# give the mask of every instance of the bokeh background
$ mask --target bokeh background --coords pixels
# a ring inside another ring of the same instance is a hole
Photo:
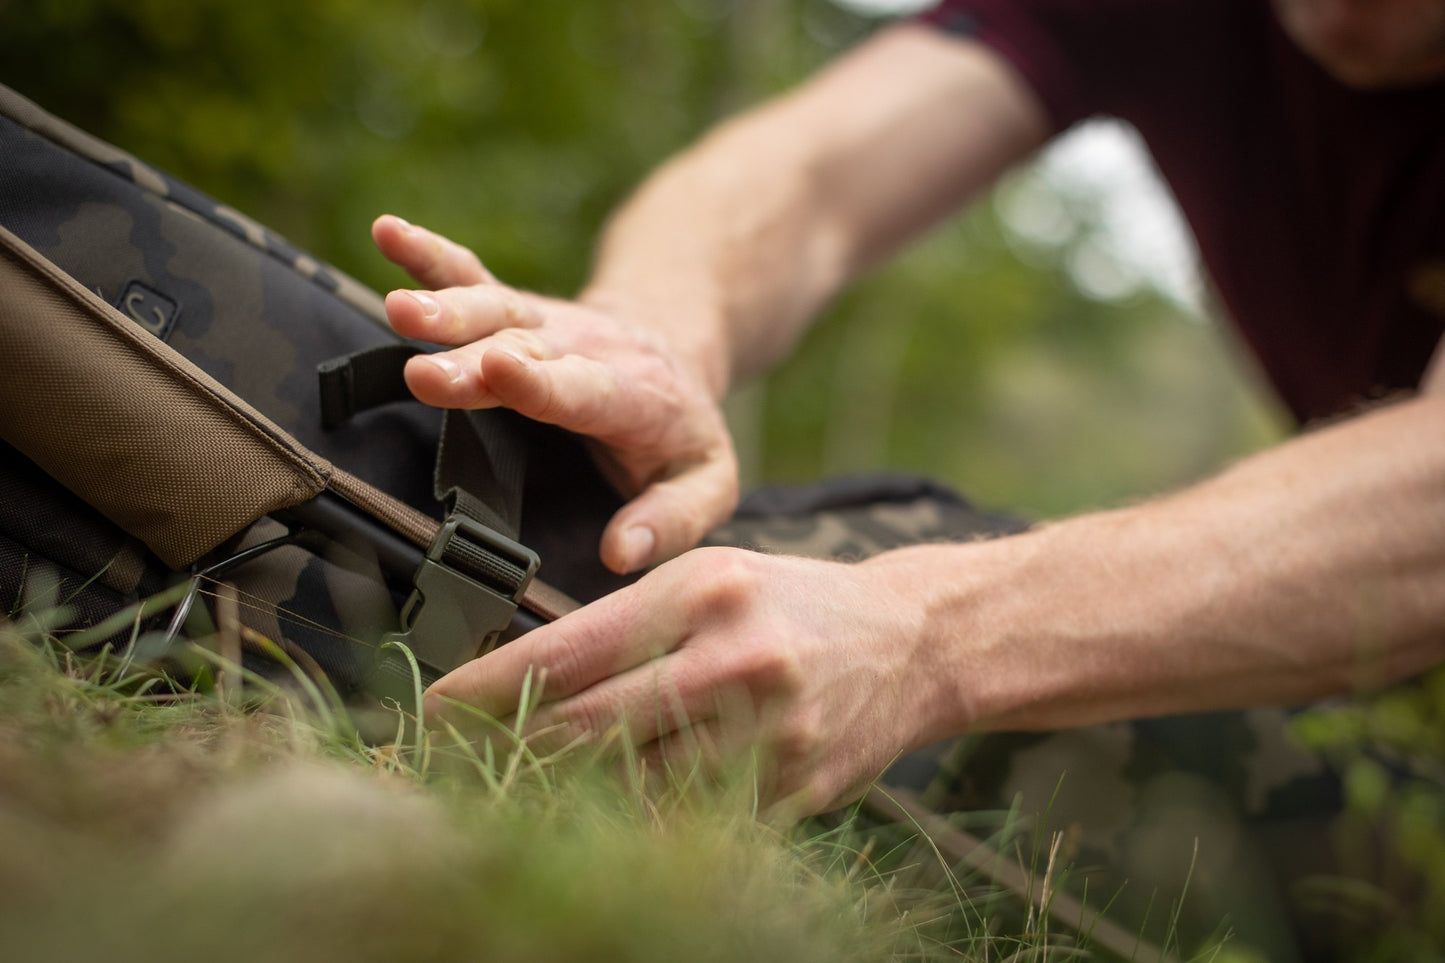
[[[798,81],[816,66],[887,21],[868,0],[431,0],[420,2],[164,0],[0,0],[0,79],[45,107],[258,218],[313,253],[381,290],[405,283],[370,247],[368,224],[380,212],[396,212],[471,245],[501,279],[564,296],[582,284],[598,226],[648,170],[720,118]],[[884,466],[919,472],[947,481],[986,505],[1052,516],[1177,487],[1279,436],[1285,421],[1239,357],[1191,271],[1190,252],[1144,162],[1118,146],[1128,135],[1090,125],[1008,180],[998,191],[840,298],[785,367],[739,391],[728,404],[748,482],[797,481]]]

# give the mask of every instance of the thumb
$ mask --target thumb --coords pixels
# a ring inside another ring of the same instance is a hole
[[[630,573],[673,557],[695,546],[706,533],[727,519],[737,505],[738,491],[736,464],[729,449],[677,475],[651,485],[616,513],[604,532],[600,548],[601,560],[610,569],[621,574]]]

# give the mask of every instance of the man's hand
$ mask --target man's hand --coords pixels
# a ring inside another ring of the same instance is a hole
[[[663,340],[651,332],[589,306],[521,292],[498,282],[470,250],[393,216],[382,216],[373,224],[373,238],[381,251],[428,290],[390,292],[386,299],[387,316],[395,331],[406,337],[452,346],[453,350],[412,358],[405,371],[408,386],[420,401],[443,408],[503,407],[594,439],[594,454],[605,475],[630,502],[617,513],[604,532],[599,554],[613,571],[630,572],[683,552],[733,511],[738,489],[736,457],[720,409],[699,376],[687,369]]]
[[[762,798],[794,815],[828,809],[862,793],[898,753],[928,741],[932,707],[951,706],[957,668],[942,664],[924,640],[917,606],[906,601],[885,555],[858,566],[712,547],[687,553],[624,588],[453,671],[428,690],[426,711],[464,723],[468,704],[502,721],[514,715],[527,673],[542,681],[541,703],[527,721],[526,732],[543,734],[546,745],[619,734],[640,747],[643,758],[678,763],[686,772],[698,756],[727,759],[756,747],[762,752]]]

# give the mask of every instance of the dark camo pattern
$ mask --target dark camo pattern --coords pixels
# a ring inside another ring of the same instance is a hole
[[[423,510],[437,511],[429,482],[439,425],[437,414],[415,404],[390,405],[361,415],[334,431],[323,432],[317,412],[316,365],[324,360],[396,339],[380,321],[380,298],[231,209],[40,111],[8,90],[0,89],[0,223],[131,318],[239,394],[306,446],[334,463]],[[0,467],[0,490],[25,488],[26,496],[0,505],[0,601],[9,605],[22,596],[21,578],[44,559],[65,578],[61,593],[85,625],[163,585],[174,577],[147,549],[60,490],[46,496],[64,509],[49,512],[57,526],[47,530],[30,523],[41,488],[55,484],[7,446]],[[298,602],[296,624],[338,624],[331,584],[349,581],[334,565],[310,590],[302,591],[306,569],[281,557],[254,565],[242,577],[264,581],[269,603]],[[273,638],[276,627],[262,605],[242,606],[243,622]]]
[[[0,223],[140,325],[169,344],[324,459],[437,518],[443,511],[432,490],[441,414],[410,400],[384,404],[327,431],[321,426],[316,368],[323,361],[398,340],[385,324],[379,296],[299,250],[244,215],[40,110],[14,93],[0,86]],[[13,489],[17,497],[0,500],[0,604],[13,609],[26,572],[43,561],[64,576],[61,594],[87,625],[175,578],[148,550],[70,496],[7,445],[0,449],[0,495]],[[540,470],[527,480],[522,540],[546,549],[546,578],[581,598],[592,598],[619,583],[601,567],[592,548],[616,502],[575,440],[548,429],[517,428],[507,422],[506,431],[522,431]],[[330,633],[376,624],[375,588],[359,594],[353,576],[324,561],[292,550],[247,566],[235,578],[254,585],[254,605],[241,605],[243,623],[271,638],[280,635],[327,655],[346,641]],[[46,512],[56,527],[35,526],[36,490],[49,488],[46,496],[64,508]],[[258,539],[251,532],[215,554]]]
[[[877,474],[832,480],[821,485],[761,488],[744,499],[732,520],[709,534],[703,544],[737,546],[759,551],[852,561],[905,545],[933,542],[965,541],[1023,531],[1028,524],[1016,517],[979,510],[947,489],[923,479],[903,475]]]

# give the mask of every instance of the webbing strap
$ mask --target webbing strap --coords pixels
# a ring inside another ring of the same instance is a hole
[[[366,516],[375,519],[414,547],[425,550],[434,539],[441,526],[439,522],[392,496],[337,468],[331,476],[330,487]],[[521,605],[545,621],[552,621],[579,607],[579,603],[567,594],[537,578],[533,578],[524,590]],[[339,526],[350,532],[353,526]]]
[[[321,418],[323,429],[330,430],[339,426],[355,415],[381,405],[412,398],[403,378],[404,363],[417,353],[417,348],[403,341],[381,345],[326,361],[317,366]]]
[[[433,482],[435,497],[446,505],[448,513],[461,513],[515,539],[520,529],[525,457],[516,431],[511,430],[512,413],[498,410],[477,411],[447,410],[444,414]],[[413,398],[403,377],[404,364],[420,350],[414,343],[398,342],[363,350],[323,362],[317,369],[322,425],[329,431],[356,415],[377,406]]]
[[[510,537],[516,537],[520,530],[525,463],[525,458],[517,433],[506,430],[509,412],[448,410],[444,415],[440,442],[434,476],[434,495],[451,510],[477,520]]]
[[[519,430],[514,430],[514,414],[503,411],[446,410],[443,419],[433,482],[434,494],[446,506],[447,516],[430,541],[426,556],[412,577],[415,590],[402,611],[402,629],[392,639],[408,646],[428,675],[448,671],[492,647],[509,627],[519,605],[548,621],[577,606],[568,596],[534,580],[538,556],[513,540],[519,531],[526,459]],[[411,397],[402,374],[406,360],[418,352],[415,345],[398,343],[339,357],[318,367],[323,426],[331,429],[363,410]],[[397,655],[385,649],[376,669],[378,677],[404,678]],[[382,518],[390,498],[373,491],[356,502]]]
[[[524,585],[529,573],[526,567],[520,564],[513,558],[505,557],[496,553],[495,549],[467,538],[453,536],[440,555],[439,561],[465,574],[479,583],[509,596],[515,595]]]
[[[391,638],[406,645],[421,663],[445,672],[492,648],[507,629],[540,562],[535,553],[471,519],[452,514],[443,524],[413,578],[415,590],[401,612],[401,630]]]

